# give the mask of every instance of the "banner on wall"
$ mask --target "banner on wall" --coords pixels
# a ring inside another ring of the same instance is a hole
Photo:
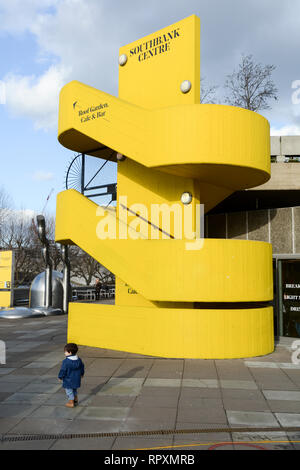
[[[13,251],[9,250],[7,251],[0,251],[0,307],[13,307],[13,296],[14,274],[14,255]]]

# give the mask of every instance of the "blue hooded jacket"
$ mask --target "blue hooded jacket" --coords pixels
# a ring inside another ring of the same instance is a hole
[[[81,359],[76,356],[78,355],[67,356],[63,362],[59,373],[58,378],[63,380],[63,388],[76,389],[80,387],[81,383],[81,378],[84,374],[84,365]]]

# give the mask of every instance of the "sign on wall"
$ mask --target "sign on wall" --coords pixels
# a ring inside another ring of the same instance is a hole
[[[9,250],[10,251],[0,251],[0,307],[13,307],[13,295],[14,273],[14,255],[13,251]]]

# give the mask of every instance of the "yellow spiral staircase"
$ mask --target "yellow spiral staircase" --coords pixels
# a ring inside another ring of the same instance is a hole
[[[61,90],[60,99],[58,140],[67,148],[97,157],[113,159],[118,162],[117,196],[117,211],[104,210],[75,190],[63,191],[57,197],[56,242],[78,245],[116,275],[116,305],[90,304],[76,302],[69,304],[68,341],[95,347],[114,349],[155,356],[190,358],[228,358],[256,356],[269,353],[274,349],[273,316],[272,246],[268,243],[244,240],[203,239],[203,227],[199,226],[200,207],[206,212],[235,191],[264,184],[270,177],[270,136],[268,121],[257,113],[235,107],[200,103],[200,20],[194,15],[120,49],[119,99],[76,81],[69,83]],[[188,91],[180,86],[188,80]],[[186,205],[182,194],[190,196]]]

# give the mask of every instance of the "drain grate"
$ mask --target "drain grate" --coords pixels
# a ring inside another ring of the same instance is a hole
[[[114,438],[121,437],[162,435],[191,434],[218,433],[251,433],[256,432],[260,433],[269,432],[298,432],[300,437],[300,427],[252,427],[248,428],[242,427],[231,428],[229,427],[224,427],[222,428],[206,428],[198,429],[168,430],[131,431],[123,432],[84,433],[38,434],[1,435],[0,440],[2,443],[7,442],[27,441],[38,440],[50,440],[73,439],[103,438],[112,437]]]

